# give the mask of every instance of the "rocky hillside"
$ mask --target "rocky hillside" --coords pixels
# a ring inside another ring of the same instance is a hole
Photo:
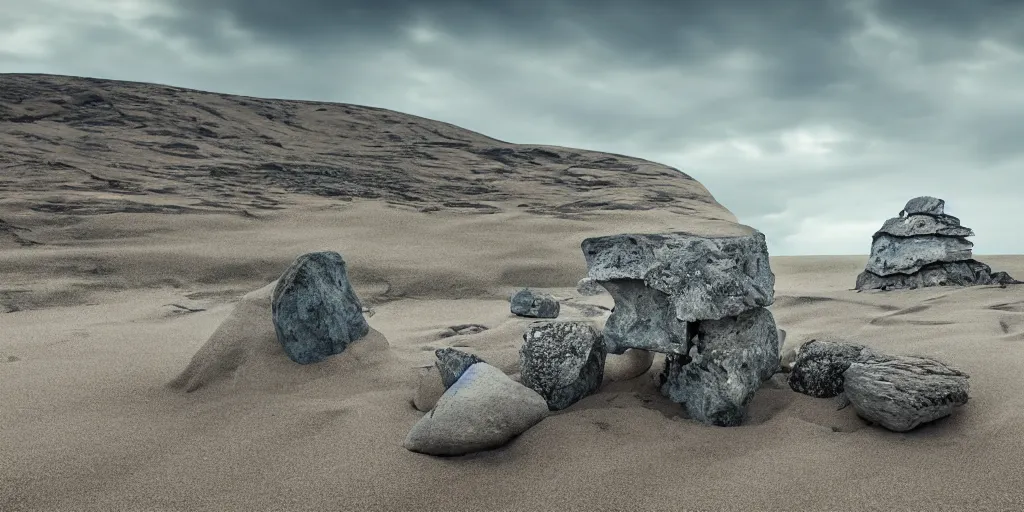
[[[701,184],[676,169],[631,157],[558,147],[510,144],[442,122],[375,108],[344,104],[243,97],[142,83],[34,74],[1,74],[0,87],[0,215],[14,211],[77,216],[119,212],[196,213],[231,212],[248,217],[287,207],[293,194],[309,194],[347,201],[364,197],[424,209],[467,209],[484,213],[513,208],[542,215],[574,216],[594,211],[662,209],[682,214],[711,211],[722,220],[735,220]],[[0,217],[0,236],[24,245],[34,243],[27,229],[13,219]]]

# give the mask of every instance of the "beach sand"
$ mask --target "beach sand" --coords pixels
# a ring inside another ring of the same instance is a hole
[[[970,373],[971,401],[948,418],[903,435],[866,425],[851,408],[791,392],[779,374],[756,394],[747,424],[734,428],[708,427],[680,417],[681,409],[658,394],[651,377],[660,369],[660,356],[647,375],[623,382],[608,382],[595,394],[546,419],[502,449],[456,458],[436,458],[406,451],[401,442],[421,414],[410,405],[419,368],[432,362],[434,348],[457,345],[514,374],[523,330],[530,321],[510,315],[507,295],[519,286],[537,287],[564,299],[562,318],[588,318],[576,302],[612,306],[609,296],[579,297],[573,286],[586,272],[579,241],[598,234],[726,227],[662,212],[605,212],[583,221],[514,213],[421,212],[364,200],[333,208],[327,200],[310,200],[257,221],[228,215],[115,214],[91,217],[75,231],[103,233],[130,226],[133,236],[0,249],[6,309],[21,309],[0,315],[0,510],[1011,510],[1024,508],[1024,400],[1018,381],[1024,362],[1024,286],[861,293],[850,290],[867,257],[773,257],[777,298],[771,309],[791,346],[816,336],[839,336],[893,353],[935,356]],[[207,370],[214,377],[191,393],[170,385],[238,305],[260,308],[240,297],[273,282],[295,256],[311,250],[337,250],[345,257],[357,293],[372,310],[371,333],[358,348],[312,367],[293,366],[275,346],[269,317],[224,328],[218,336],[253,341],[244,372]],[[1024,275],[1024,255],[979,258],[1010,275]],[[441,337],[447,326],[472,323],[489,327],[476,335]]]

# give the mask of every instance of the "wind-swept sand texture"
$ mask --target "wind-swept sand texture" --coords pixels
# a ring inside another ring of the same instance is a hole
[[[411,404],[419,367],[431,363],[436,347],[459,346],[513,375],[526,320],[509,314],[508,292],[527,285],[563,298],[562,318],[602,320],[609,296],[581,297],[574,288],[586,270],[579,244],[585,237],[633,231],[691,230],[706,233],[745,232],[700,184],[669,168],[633,159],[562,148],[504,162],[484,151],[496,147],[518,155],[527,150],[433,121],[362,107],[239,98],[146,85],[55,77],[0,75],[0,391],[0,510],[1012,510],[1024,508],[1024,399],[1018,377],[1024,364],[1024,286],[857,293],[849,289],[867,257],[773,257],[777,298],[772,310],[790,346],[820,335],[842,336],[893,353],[935,356],[971,374],[971,401],[950,417],[904,435],[868,426],[849,407],[793,393],[778,376],[756,394],[747,426],[712,428],[679,418],[680,408],[659,395],[652,382],[662,358],[641,378],[605,384],[598,393],[542,421],[503,449],[458,458],[436,458],[408,452],[401,443],[421,414]],[[272,336],[266,287],[302,252],[333,249],[343,254],[373,330],[362,346],[319,366],[290,366]],[[73,97],[81,89],[96,90],[106,100],[43,117],[46,98]],[[1024,255],[979,258],[1013,275],[1024,275]],[[199,159],[161,153],[160,145],[178,142],[199,146]],[[295,162],[313,161],[351,174],[312,176]],[[209,349],[242,347],[225,357],[206,357],[201,350],[212,339]],[[480,333],[452,336],[451,325],[485,325]],[[200,126],[239,138],[200,138]],[[380,198],[363,198],[347,189],[380,191]],[[238,369],[201,363],[246,360]],[[594,163],[610,157],[623,167],[606,168]],[[497,191],[475,194],[464,188],[476,184]],[[174,130],[175,135],[144,135],[146,130]],[[289,172],[259,167],[274,160]],[[470,146],[443,145],[454,137]],[[262,144],[262,133],[282,145]]]

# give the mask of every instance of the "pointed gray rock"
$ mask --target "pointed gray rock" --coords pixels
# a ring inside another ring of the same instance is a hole
[[[950,415],[954,409],[967,403],[969,399],[968,374],[933,359],[904,356],[878,356],[852,363],[844,373],[845,393],[858,415],[887,429],[898,432],[909,431],[922,424]]]
[[[529,289],[522,289],[515,293],[510,300],[510,311],[514,314],[519,316],[537,318],[557,318],[560,311],[560,303],[551,295],[539,293]]]
[[[556,322],[534,322],[525,333],[519,357],[520,361],[521,382],[543,396],[551,410],[562,410],[597,390],[603,380],[606,353],[601,335],[587,322],[575,321],[560,321]]]
[[[746,407],[762,383],[771,378],[779,367],[779,353],[778,330],[771,312],[764,307],[741,313],[738,317],[729,317],[718,320],[700,322],[697,331],[697,341],[691,356],[670,355],[666,357],[666,366],[661,378],[661,391],[672,400],[682,404],[691,418],[706,424],[721,426],[739,426],[746,417]]]
[[[550,413],[547,404],[541,396],[531,389],[512,380],[498,369],[485,363],[478,363],[473,365],[444,393],[430,412],[426,414],[414,425],[404,441],[404,447],[411,451],[433,455],[456,456],[496,448],[504,445],[542,420]]]
[[[272,318],[277,337],[289,358],[299,364],[315,363],[342,352],[349,344],[366,336],[370,329],[363,315],[362,306],[348,279],[345,261],[339,253],[330,251],[308,253],[298,257],[279,279],[272,296]]]
[[[440,374],[443,385],[447,389],[455,383],[470,366],[484,361],[476,355],[467,353],[451,347],[447,347],[435,350],[435,355],[437,359],[435,364]]]

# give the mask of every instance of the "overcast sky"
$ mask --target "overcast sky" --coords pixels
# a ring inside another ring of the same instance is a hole
[[[871,234],[915,195],[933,195],[947,199],[947,210],[976,231],[976,254],[1024,253],[1024,0],[350,0],[0,0],[0,72],[40,72],[153,82],[227,93],[372,105],[441,120],[511,142],[559,145],[628,154],[671,165],[697,178],[743,222],[766,232],[772,254],[867,254]]]

